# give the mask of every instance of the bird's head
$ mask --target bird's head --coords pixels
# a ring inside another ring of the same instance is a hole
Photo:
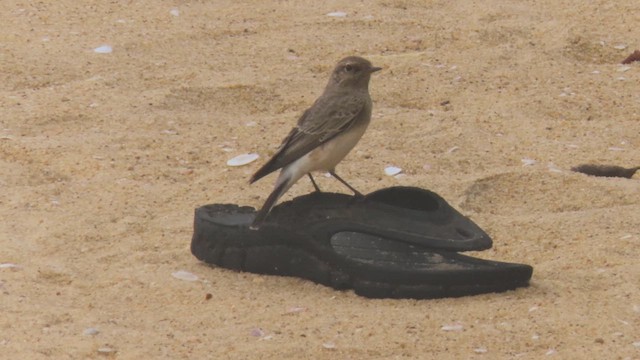
[[[373,66],[370,61],[360,57],[354,56],[349,56],[339,61],[333,71],[329,85],[343,87],[368,88],[369,79],[371,74],[382,69],[382,68]]]

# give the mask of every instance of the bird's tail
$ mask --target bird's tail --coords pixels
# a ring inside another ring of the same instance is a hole
[[[267,199],[262,207],[256,214],[256,216],[249,229],[258,230],[262,224],[272,208],[280,197],[288,190],[295,181],[289,176],[288,178],[279,178],[276,185],[274,189]]]

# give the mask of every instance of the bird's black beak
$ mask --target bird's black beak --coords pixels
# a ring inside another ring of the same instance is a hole
[[[371,67],[369,70],[370,73],[372,73],[382,70],[382,68],[380,67]]]

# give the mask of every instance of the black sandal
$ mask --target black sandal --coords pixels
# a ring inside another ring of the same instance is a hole
[[[357,294],[373,298],[429,298],[452,297],[504,291],[527,285],[534,269],[527,265],[483,260],[455,253],[455,251],[482,250],[492,246],[491,238],[472,221],[460,214],[435,193],[413,187],[394,187],[377,191],[359,199],[343,194],[315,192],[275,206],[259,230],[248,229],[255,215],[255,209],[231,204],[213,204],[196,209],[194,231],[191,247],[192,252],[200,261],[236,270],[257,273],[300,277],[338,289],[354,289]]]

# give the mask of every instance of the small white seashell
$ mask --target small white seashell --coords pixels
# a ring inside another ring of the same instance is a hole
[[[173,8],[170,10],[170,14],[173,16],[177,17],[181,14],[180,13],[179,9],[175,8]]]
[[[97,335],[99,332],[99,330],[95,328],[91,327],[88,328],[87,328],[83,331],[83,335],[87,335],[88,336],[93,335]]]
[[[539,307],[537,306],[533,306],[527,311],[532,312],[537,311]]]
[[[245,123],[245,126],[249,127],[253,127],[257,125],[257,122],[253,121],[248,121],[250,122]]]
[[[550,162],[547,167],[550,172],[560,173],[564,172],[554,164]]]
[[[103,354],[108,354],[115,353],[116,351],[115,349],[109,346],[104,346],[97,349],[98,353]]]
[[[452,147],[446,151],[448,152],[446,153],[452,153],[460,149],[459,148],[458,146],[454,146]]]
[[[595,70],[591,73],[594,74],[600,74],[600,71],[596,70]]]
[[[347,15],[347,13],[339,11],[335,12],[331,12],[326,14],[327,16],[334,17],[346,17]]]
[[[108,45],[102,45],[102,46],[95,48],[94,51],[95,53],[106,54],[111,53],[112,51],[112,47]]]
[[[11,268],[15,268],[19,267],[19,266],[13,263],[4,263],[0,264],[0,269]]]
[[[640,341],[636,341],[632,343],[634,347],[635,347],[639,349],[640,349]]]
[[[617,76],[616,80],[622,81],[626,80],[626,78],[622,76],[618,77]]]
[[[385,174],[389,176],[393,176],[398,174],[402,172],[402,169],[398,167],[392,166],[386,166],[384,170]]]
[[[623,50],[627,48],[628,46],[625,44],[617,44],[619,45],[615,45],[614,48],[615,49],[619,50]]]
[[[461,324],[448,324],[450,325],[445,325],[441,327],[441,330],[446,331],[459,331],[463,330],[463,325]]]
[[[625,148],[615,147],[609,147],[608,150],[613,151],[623,151],[624,149]]]
[[[536,160],[528,158],[524,158],[520,160],[522,161],[523,166],[530,166],[536,164]]]
[[[555,349],[550,349],[544,354],[548,356],[553,355],[557,353]]]
[[[533,340],[537,340],[541,337],[537,334],[533,334],[535,335],[532,335],[531,339]]]
[[[264,331],[260,328],[255,328],[251,330],[250,335],[256,337],[263,337],[265,335]]]
[[[474,352],[480,354],[486,353],[487,351],[487,349],[483,347],[479,347],[479,348],[474,349]]]
[[[621,66],[616,70],[619,72],[625,72],[631,69],[631,67],[629,66]]]
[[[239,155],[227,161],[227,165],[236,167],[237,166],[242,166],[250,163],[254,161],[259,158],[259,155],[254,153],[249,153],[251,154],[245,154]]]
[[[196,281],[198,280],[198,276],[192,273],[183,270],[179,270],[179,271],[174,272],[171,274],[174,278],[186,281]]]
[[[625,234],[627,235],[622,235],[624,236],[620,237],[620,240],[625,240],[630,238],[634,235],[629,234]]]
[[[321,345],[326,349],[335,349],[336,347],[335,343],[333,342],[326,342]]]
[[[287,311],[288,314],[297,313],[305,311],[307,309],[304,307],[299,307],[295,306],[297,307],[290,307]]]

